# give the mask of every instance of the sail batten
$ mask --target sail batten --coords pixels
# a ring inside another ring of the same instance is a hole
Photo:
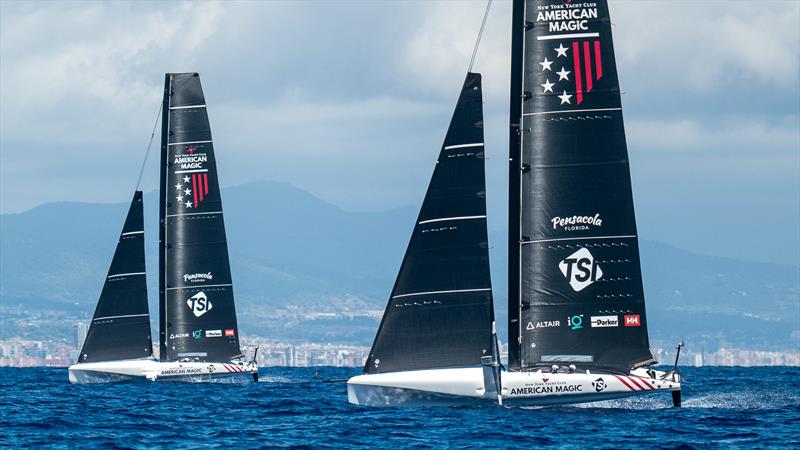
[[[512,139],[510,151],[509,320],[510,333],[509,368],[516,370],[561,363],[623,371],[651,362],[626,141],[607,1],[575,4],[556,0],[515,1],[512,46]],[[514,106],[522,98],[520,109]]]
[[[481,357],[491,355],[493,312],[486,225],[485,180],[483,150],[483,119],[480,74],[468,73],[464,83],[423,202],[398,275],[364,370],[365,374],[481,365]]]
[[[241,355],[234,302],[233,288],[214,150],[206,104],[199,77],[196,73],[166,74],[163,109],[166,119],[162,128],[161,203],[160,299],[161,321],[160,325],[161,359],[166,361],[188,358],[195,358],[207,361],[227,361]]]
[[[79,363],[146,358],[152,356],[152,349],[145,272],[144,236],[142,231],[143,227],[143,215],[142,192],[137,190],[134,195],[99,299],[84,343],[79,358]]]

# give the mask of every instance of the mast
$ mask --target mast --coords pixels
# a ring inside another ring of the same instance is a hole
[[[512,43],[509,128],[509,203],[508,212],[509,216],[508,259],[508,370],[520,370],[520,248],[521,237],[520,228],[520,215],[521,197],[520,189],[521,163],[521,141],[523,132],[521,128],[523,93],[523,67],[525,23],[524,19],[525,7],[525,0],[514,0],[512,16]]]
[[[152,355],[152,347],[147,296],[145,267],[142,191],[135,191],[126,218],[94,315],[79,357],[79,363],[146,358]]]
[[[166,239],[166,222],[167,196],[169,192],[166,188],[169,161],[168,146],[169,124],[169,103],[171,87],[171,75],[166,73],[165,78],[162,105],[162,113],[161,148],[159,168],[160,173],[159,208],[159,357],[160,361],[167,361],[166,308],[166,285],[165,260],[167,244]]]
[[[523,92],[521,155],[520,167],[519,232],[520,288],[517,307],[520,312],[521,337],[518,360],[509,365],[523,369],[565,364],[622,372],[654,362],[649,346],[637,235],[620,96],[607,1],[569,3],[562,0],[527,0],[524,13],[525,27],[523,48],[515,47],[517,58],[523,54]]]
[[[464,83],[399,272],[364,370],[368,374],[413,370],[473,366],[481,366],[481,357],[492,356],[493,335],[492,326],[494,319],[490,276],[486,219],[484,142],[481,79],[478,73],[468,73]]]
[[[199,76],[195,73],[166,74],[162,136],[161,185],[161,210],[160,295],[162,360],[226,361],[241,356],[231,274],[215,154],[204,96]]]

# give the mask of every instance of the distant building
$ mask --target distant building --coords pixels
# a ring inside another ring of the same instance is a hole
[[[76,333],[75,336],[76,339],[75,344],[77,348],[82,348],[88,333],[89,325],[87,322],[79,321],[75,326]]]

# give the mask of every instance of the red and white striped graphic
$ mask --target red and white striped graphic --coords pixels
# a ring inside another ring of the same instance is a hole
[[[575,88],[577,105],[582,103],[584,94],[592,91],[594,82],[601,79],[603,74],[602,67],[601,47],[599,39],[592,42],[588,41],[576,41],[572,42],[572,46],[574,69]]]
[[[643,378],[639,377],[634,377],[621,375],[612,375],[616,378],[631,391],[637,391],[656,390],[648,381]]]
[[[234,373],[247,372],[248,370],[241,366],[236,365],[232,364],[222,364],[225,369],[230,373]]]

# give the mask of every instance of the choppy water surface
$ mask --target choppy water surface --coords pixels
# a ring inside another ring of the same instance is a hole
[[[356,370],[333,368],[306,369],[292,368],[262,369],[260,383],[224,384],[131,383],[75,386],[68,384],[66,369],[24,369],[0,368],[0,444],[15,446],[170,448],[288,446],[327,447],[508,447],[537,446],[621,448],[642,447],[654,448],[767,447],[800,447],[800,368],[684,368],[684,408],[674,409],[668,393],[651,396],[566,407],[515,408],[487,407],[438,408],[372,408],[347,405],[344,383],[320,383],[319,378],[344,378],[355,374]]]

